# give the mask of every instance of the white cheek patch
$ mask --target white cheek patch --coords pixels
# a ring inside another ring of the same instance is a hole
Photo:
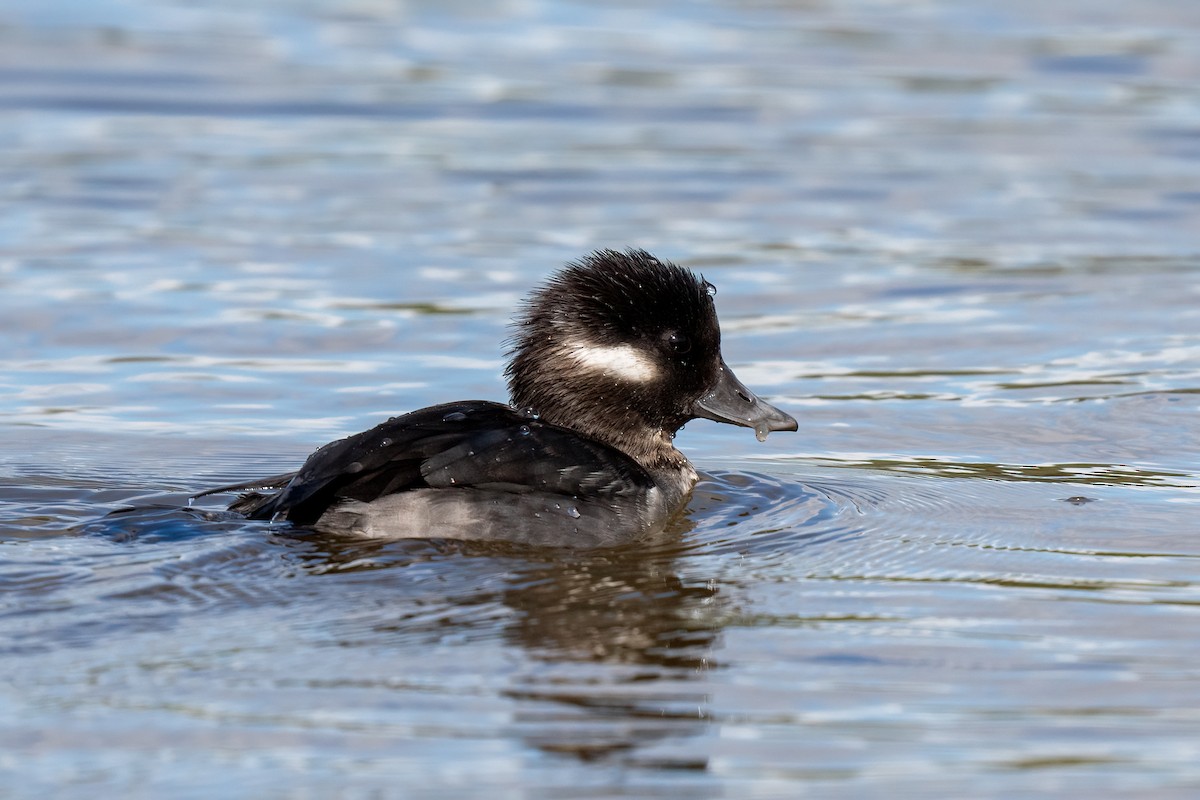
[[[614,376],[627,381],[642,383],[653,381],[659,377],[659,370],[653,359],[641,349],[629,344],[611,346],[592,344],[576,343],[568,349],[569,356],[578,364],[586,369]]]

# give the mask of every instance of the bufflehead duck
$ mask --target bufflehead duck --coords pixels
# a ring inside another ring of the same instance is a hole
[[[600,250],[568,266],[533,294],[518,317],[506,372],[511,404],[476,400],[442,404],[395,417],[372,429],[323,446],[297,472],[203,492],[248,491],[229,507],[251,519],[283,519],[324,532],[382,538],[441,538],[514,541],[530,544],[587,547],[610,545],[655,531],[682,508],[699,475],[672,441],[677,430],[694,417],[753,428],[761,441],[770,431],[797,430],[796,419],[759,399],[737,379],[722,358],[713,287],[690,271],[639,250]]]

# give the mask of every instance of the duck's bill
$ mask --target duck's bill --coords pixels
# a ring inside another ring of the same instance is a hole
[[[696,417],[753,428],[759,440],[763,441],[771,431],[798,431],[797,421],[790,415],[760,399],[740,381],[722,359],[719,379],[711,390],[694,403],[693,412]]]

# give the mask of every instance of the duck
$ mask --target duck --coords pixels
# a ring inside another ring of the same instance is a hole
[[[532,293],[515,316],[506,370],[509,403],[475,400],[443,403],[393,417],[375,427],[319,447],[296,471],[210,490],[194,496],[239,492],[229,510],[251,520],[286,521],[320,533],[378,539],[451,539],[568,547],[609,547],[657,532],[682,511],[700,475],[674,442],[677,431],[694,418],[752,428],[761,442],[770,432],[799,430],[795,418],[758,397],[738,379],[723,358],[714,286],[688,269],[639,249],[604,249],[567,264]]]

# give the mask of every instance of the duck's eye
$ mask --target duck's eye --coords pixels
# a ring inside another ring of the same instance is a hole
[[[669,332],[664,337],[667,346],[674,354],[679,355],[686,354],[691,350],[692,346],[690,338],[685,334],[677,332]]]

